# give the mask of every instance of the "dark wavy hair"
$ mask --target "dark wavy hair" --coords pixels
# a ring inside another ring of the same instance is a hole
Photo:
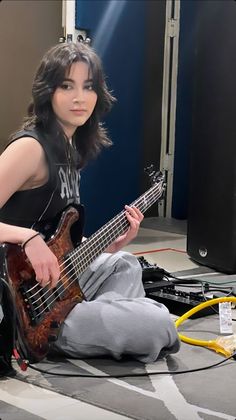
[[[59,147],[62,141],[65,148],[65,135],[60,125],[57,120],[52,107],[52,97],[57,87],[61,86],[73,63],[80,62],[84,62],[88,65],[93,83],[93,87],[97,95],[97,102],[94,110],[91,116],[85,124],[77,128],[73,136],[73,143],[78,153],[77,166],[82,167],[92,158],[96,156],[102,147],[110,146],[112,143],[108,136],[106,131],[101,122],[102,117],[110,110],[115,99],[109,91],[107,87],[101,61],[99,57],[91,47],[81,42],[76,43],[61,43],[51,48],[43,57],[36,73],[32,88],[32,101],[29,106],[28,111],[28,116],[25,120],[22,128],[26,129],[33,126],[41,130],[47,137],[49,141],[53,141],[53,148]]]

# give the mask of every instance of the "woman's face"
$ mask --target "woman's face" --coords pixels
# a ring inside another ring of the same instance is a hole
[[[89,66],[83,62],[77,62],[72,64],[69,72],[66,76],[61,86],[57,87],[52,97],[52,107],[58,121],[59,122],[68,138],[71,138],[77,127],[82,126],[89,118],[93,112],[97,101],[97,95],[93,88],[93,81],[90,76]]]

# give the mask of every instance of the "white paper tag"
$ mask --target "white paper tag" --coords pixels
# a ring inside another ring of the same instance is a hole
[[[227,333],[233,333],[232,319],[232,315],[231,302],[222,302],[220,303],[219,304],[219,309],[220,329],[220,333],[224,334]]]

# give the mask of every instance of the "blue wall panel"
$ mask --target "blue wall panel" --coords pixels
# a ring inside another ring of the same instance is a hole
[[[82,173],[81,190],[81,197],[86,209],[86,221],[85,234],[89,235],[95,231],[108,220],[120,211],[126,203],[128,204],[140,194],[140,168],[142,160],[141,154],[143,137],[144,83],[144,62],[146,1],[125,1],[121,0],[103,1],[77,0],[76,15],[76,29],[88,29],[88,34],[92,39],[92,45],[102,59],[107,78],[107,82],[117,101],[105,122],[114,144],[111,148],[104,150],[96,161],[90,163]]]

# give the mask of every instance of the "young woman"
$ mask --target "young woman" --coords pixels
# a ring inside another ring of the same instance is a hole
[[[13,135],[8,145],[0,158],[0,241],[21,244],[35,272],[37,282],[43,287],[54,288],[59,280],[60,272],[58,260],[47,245],[48,233],[47,229],[51,222],[69,204],[78,205],[80,201],[79,192],[80,171],[91,158],[95,157],[102,147],[110,146],[111,142],[100,122],[104,114],[109,111],[114,100],[107,88],[99,58],[90,47],[81,43],[58,44],[48,51],[43,58],[36,74],[32,91],[32,100],[27,118],[21,130]],[[85,271],[78,280],[87,299],[73,308],[61,326],[58,338],[52,348],[69,356],[84,357],[103,355],[111,355],[118,359],[125,353],[145,362],[151,362],[157,359],[160,354],[175,352],[179,350],[179,342],[176,330],[168,311],[163,305],[144,297],[141,267],[136,258],[130,254],[120,251],[122,247],[130,242],[137,234],[143,215],[137,208],[126,206],[126,216],[129,223],[129,228],[126,233],[115,240]],[[76,242],[76,231],[72,234]]]

